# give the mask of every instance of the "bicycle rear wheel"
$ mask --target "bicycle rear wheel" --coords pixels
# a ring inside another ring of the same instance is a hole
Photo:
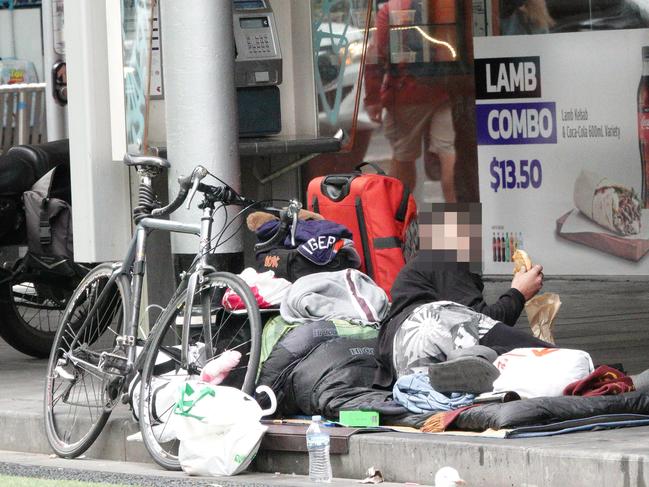
[[[187,353],[188,363],[185,368],[181,363],[181,353],[182,333],[187,294],[184,288],[178,291],[155,325],[145,347],[139,403],[139,423],[144,443],[155,462],[169,470],[180,470],[178,455],[179,443],[174,434],[172,418],[176,391],[183,382],[190,378],[197,378],[206,362],[221,355],[225,350],[239,350],[242,354],[242,360],[222,384],[238,388],[249,394],[253,393],[261,349],[261,319],[258,306],[251,290],[238,276],[228,273],[214,273],[207,276],[197,289],[193,300],[189,340]],[[243,302],[243,309],[233,312],[226,311],[221,304],[223,295],[229,287],[236,292]],[[210,326],[203,326],[203,316],[210,316]]]
[[[101,353],[113,354],[116,350],[116,337],[123,333],[123,327],[127,320],[129,309],[128,278],[118,275],[112,280],[113,270],[111,264],[102,264],[87,274],[70,298],[54,341],[49,359],[46,380],[44,406],[45,426],[48,442],[57,455],[68,458],[74,458],[88,449],[99,435],[112,410],[119,400],[124,384],[124,373],[117,367],[124,362]]]

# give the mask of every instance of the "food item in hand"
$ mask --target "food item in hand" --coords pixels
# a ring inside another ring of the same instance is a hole
[[[641,202],[634,189],[613,182],[592,172],[583,170],[575,182],[574,195],[574,200],[577,207],[584,215],[600,225],[621,235],[632,235],[640,233],[641,219]]]
[[[530,258],[528,254],[524,250],[518,249],[514,252],[513,259],[515,267],[514,270],[514,274],[520,272],[524,267],[527,272],[532,268],[532,263]]]

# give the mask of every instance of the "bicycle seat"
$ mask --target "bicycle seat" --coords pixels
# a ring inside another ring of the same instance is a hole
[[[172,165],[165,159],[159,157],[151,156],[140,156],[132,155],[127,153],[124,157],[123,162],[128,166],[137,166],[145,168],[150,168],[161,169],[168,168]]]
[[[10,148],[5,155],[0,156],[0,196],[7,197],[18,197],[31,188],[33,184],[52,168],[60,165],[69,169],[70,158],[69,149],[69,139],[65,139],[37,145],[21,145]],[[65,186],[64,192],[69,193],[70,181],[62,185]],[[67,201],[71,198],[62,197]]]

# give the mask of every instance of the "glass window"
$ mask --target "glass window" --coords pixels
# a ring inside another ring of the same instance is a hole
[[[311,162],[304,172],[306,179],[331,172],[348,172],[362,161],[375,162],[387,172],[401,179],[413,189],[418,200],[432,202],[465,200],[479,201],[476,166],[472,69],[472,5],[464,0],[313,1],[314,50],[321,133],[332,133],[341,127],[349,133],[349,144],[342,154],[322,156]]]
[[[147,128],[151,58],[152,26],[154,8],[158,7],[156,0],[122,0],[122,27],[125,101],[127,141],[127,149],[129,153],[146,153],[147,147]]]

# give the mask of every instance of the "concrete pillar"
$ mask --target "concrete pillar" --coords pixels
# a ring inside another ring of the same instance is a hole
[[[42,7],[43,38],[44,62],[44,81],[47,85],[46,90],[46,109],[47,131],[47,140],[51,141],[63,139],[68,136],[67,123],[67,112],[66,108],[58,104],[53,97],[52,68],[56,62],[65,60],[64,52],[56,52],[57,49],[61,50],[61,46],[56,45],[54,37],[54,21],[58,21],[57,17],[54,13],[54,8],[62,8],[64,4],[50,0],[42,0]]]
[[[239,191],[240,179],[236,93],[234,79],[234,48],[232,18],[232,1],[192,0],[191,5],[177,0],[161,0],[162,39],[164,60],[163,65],[165,85],[167,140],[168,158],[172,165],[169,175],[170,198],[178,193],[177,178],[189,174],[195,165],[202,164],[214,174]],[[172,235],[172,247],[174,254],[194,254],[198,249],[198,239],[182,235]],[[201,216],[194,200],[191,210],[181,209],[174,214],[173,218],[181,221],[197,223]],[[238,236],[216,251],[221,254],[240,253],[242,239]],[[223,211],[215,217],[215,230],[221,229],[223,221]]]
[[[109,83],[107,56],[106,6],[104,2],[83,0],[65,0],[65,28],[68,88],[68,98],[74,243],[75,260],[83,262],[97,262],[122,258],[131,235],[129,177],[127,168],[120,162],[112,162]]]

